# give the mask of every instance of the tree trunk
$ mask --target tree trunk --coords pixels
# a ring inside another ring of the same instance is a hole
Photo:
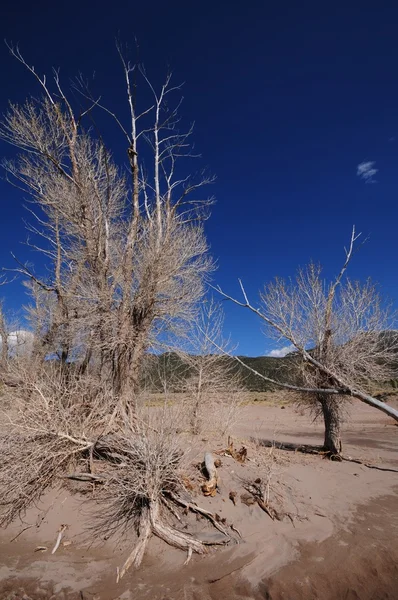
[[[324,420],[325,429],[324,438],[324,450],[328,452],[331,455],[339,455],[341,451],[342,447],[340,435],[340,428],[341,424],[340,409],[338,401],[334,398],[327,396],[317,396],[322,407],[322,412]]]
[[[112,378],[113,393],[121,398],[121,402],[133,417],[137,411],[137,398],[140,386],[140,379],[142,372],[142,368],[146,347],[148,332],[144,330],[136,334],[127,347],[127,342],[122,341],[123,345],[122,349],[117,348],[113,355]]]
[[[8,337],[8,333],[4,317],[2,312],[2,308],[0,305],[0,336],[1,346],[0,363],[4,368],[8,359],[9,350]]]
[[[199,432],[199,410],[202,397],[201,393],[202,389],[202,382],[203,370],[204,369],[200,368],[198,378],[198,383],[197,387],[195,391],[195,396],[193,410],[191,420],[191,429],[193,434],[197,435]]]

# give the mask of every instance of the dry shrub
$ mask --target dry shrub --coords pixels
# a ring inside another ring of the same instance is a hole
[[[142,408],[133,427],[130,419],[125,418],[122,426],[117,433],[100,440],[95,449],[94,458],[107,457],[113,467],[109,473],[99,499],[100,503],[93,526],[94,531],[107,535],[123,533],[131,527],[138,528],[143,508],[148,508],[151,502],[157,502],[164,492],[176,492],[181,490],[181,481],[182,467],[186,464],[184,459],[188,445],[183,443],[183,439],[178,433],[178,421],[173,418],[178,413],[173,406]]]
[[[202,514],[219,530],[220,526],[213,515],[190,502],[190,496],[184,485],[184,460],[192,447],[192,440],[180,430],[180,405],[173,406],[167,403],[159,407],[143,407],[138,413],[129,409],[124,397],[119,400],[95,386],[89,378],[59,369],[57,365],[48,365],[35,371],[27,365],[23,369],[19,364],[18,385],[9,389],[8,409],[2,410],[8,429],[0,439],[3,460],[0,466],[0,487],[2,494],[0,524],[6,525],[41,497],[46,489],[71,475],[77,475],[101,484],[96,495],[97,507],[95,520],[87,524],[90,533],[103,537],[136,529],[139,539],[118,575],[122,576],[131,565],[140,566],[149,538],[154,534],[172,546],[188,551],[188,559],[193,552],[205,553],[207,544],[169,524],[170,518],[179,521],[178,508]],[[231,537],[223,529],[226,544]]]
[[[211,299],[204,303],[200,312],[189,333],[188,342],[184,351],[180,349],[178,353],[182,363],[186,365],[186,372],[180,386],[186,397],[185,402],[190,431],[194,434],[204,433],[208,435],[214,434],[225,435],[231,428],[238,418],[240,409],[244,399],[244,390],[241,376],[236,369],[236,365],[227,355],[231,350],[229,342],[223,338],[224,315],[221,306]]]
[[[194,435],[204,435],[208,438],[219,437],[223,437],[230,432],[242,414],[242,409],[244,398],[244,393],[236,386],[231,385],[229,390],[227,385],[217,390],[210,389],[203,391],[199,394],[195,393],[196,379],[187,382],[183,403],[184,407],[183,414],[184,429],[191,432]],[[191,394],[189,391],[191,385],[193,389]]]
[[[0,523],[7,524],[39,498],[49,486],[54,484],[57,478],[67,473],[82,460],[87,462],[93,438],[106,429],[107,417],[112,406],[112,398],[100,393],[89,379],[69,378],[68,385],[65,385],[65,373],[56,366],[48,364],[40,369],[34,369],[32,364],[11,364],[10,374],[18,384],[14,387],[7,388],[2,419],[5,430],[0,438],[0,446],[3,459],[0,465],[0,485],[2,492]]]
[[[105,470],[105,486],[98,498],[98,509],[91,529],[96,534],[109,536],[125,534],[134,529],[138,537],[138,541],[118,573],[118,579],[122,577],[131,565],[138,567],[142,560],[148,541],[153,534],[171,545],[188,552],[188,561],[193,552],[201,554],[207,551],[208,542],[203,542],[175,527],[172,523],[181,523],[181,517],[177,509],[183,508],[201,514],[210,520],[215,527],[225,533],[224,543],[228,543],[230,538],[226,531],[217,523],[215,516],[199,507],[191,501],[190,494],[186,486],[186,476],[187,458],[192,448],[192,439],[180,431],[180,405],[173,406],[165,403],[163,407],[145,407],[132,419],[126,415],[121,421],[117,432],[98,441],[93,455],[102,460],[106,457],[113,468]]]
[[[281,496],[278,490],[281,486],[285,466],[289,463],[289,459],[279,450],[281,444],[278,440],[280,432],[279,427],[279,422],[276,418],[273,425],[272,437],[269,439],[264,439],[260,432],[264,424],[259,422],[255,429],[255,433],[250,440],[255,444],[256,454],[256,461],[261,477],[261,484],[262,498],[267,505],[271,502],[275,504],[280,502]]]

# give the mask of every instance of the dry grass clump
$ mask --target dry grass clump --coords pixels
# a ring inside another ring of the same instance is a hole
[[[212,389],[201,391],[198,399],[195,389],[192,392],[188,391],[184,394],[184,429],[194,435],[202,435],[207,439],[215,437],[225,437],[225,435],[230,433],[234,425],[242,418],[244,407],[244,392],[231,385],[229,389],[225,386],[217,391]],[[187,386],[188,390],[191,383],[194,388],[196,382],[188,381]]]

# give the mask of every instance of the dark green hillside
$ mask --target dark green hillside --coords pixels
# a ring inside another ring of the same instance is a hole
[[[147,358],[143,382],[143,386],[154,391],[162,391],[165,380],[169,390],[177,391],[181,386],[181,381],[190,376],[190,369],[176,353],[165,353],[160,355],[147,354]],[[292,373],[294,370],[294,357],[277,358],[269,357],[249,357],[241,356],[239,359],[252,368],[268,377],[285,381],[293,381]],[[231,357],[224,357],[223,360],[230,364],[232,371],[240,374],[243,385],[248,391],[268,391],[273,389],[272,385],[257,376]]]
[[[164,387],[164,382],[167,382],[167,388],[171,391],[178,391],[182,387],[181,382],[191,374],[190,369],[183,361],[179,355],[171,352],[159,355],[147,354],[142,386],[154,391],[161,391]],[[268,356],[253,357],[239,356],[240,360],[250,367],[262,374],[272,379],[290,383],[300,385],[300,379],[296,370],[297,361],[301,359],[296,355],[292,354],[283,358],[267,357]],[[257,376],[231,357],[225,356],[222,360],[229,364],[233,372],[239,374],[245,388],[249,391],[262,392],[274,389],[271,384]],[[397,349],[398,357],[398,332],[393,330],[378,333],[380,348]],[[389,382],[391,386],[398,387],[398,380],[394,379]],[[398,364],[393,366],[398,370]],[[370,335],[365,333],[363,335]]]
[[[294,378],[295,364],[297,359],[292,356],[283,358],[265,357],[250,357],[240,356],[240,360],[258,372],[272,379],[294,383]],[[275,388],[269,383],[257,376],[235,360],[230,359],[240,374],[245,387],[249,391],[268,391]]]

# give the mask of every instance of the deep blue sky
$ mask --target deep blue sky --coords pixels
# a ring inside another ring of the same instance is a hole
[[[328,275],[333,275],[340,265],[353,222],[370,239],[352,261],[351,276],[361,278],[369,276],[381,283],[382,290],[398,304],[397,266],[398,120],[398,5],[392,2],[262,2],[181,1],[113,2],[13,2],[6,0],[2,7],[0,37],[18,43],[29,62],[42,72],[58,66],[65,81],[81,72],[89,76],[96,71],[96,88],[119,109],[125,111],[122,76],[114,46],[115,35],[134,46],[133,35],[139,38],[141,58],[152,78],[159,82],[168,65],[172,66],[177,81],[185,81],[183,114],[196,122],[195,143],[217,180],[212,190],[218,199],[206,231],[219,266],[214,280],[231,293],[238,293],[237,278],[242,277],[253,300],[262,283],[277,275],[288,276],[311,259],[322,262]],[[24,258],[23,197],[0,181],[0,264],[11,267],[10,249]],[[265,339],[255,318],[234,307],[227,307],[226,332],[230,332],[241,353],[255,355],[269,352],[276,344]],[[8,100],[21,101],[29,94],[38,92],[35,83],[10,56],[6,47],[0,47],[0,111],[4,113]],[[7,296],[7,308],[17,308],[25,301],[20,283],[0,290]],[[378,170],[371,183],[357,176],[357,164],[371,161]],[[10,152],[6,145],[0,144],[0,155]]]

